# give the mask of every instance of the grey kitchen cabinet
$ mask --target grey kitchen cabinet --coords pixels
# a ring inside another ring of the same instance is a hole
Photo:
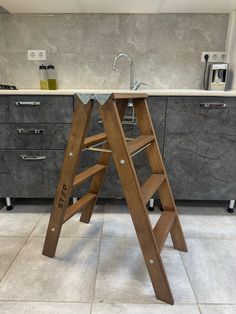
[[[53,197],[56,189],[68,136],[73,110],[73,96],[44,96],[32,95],[26,96],[18,95],[16,96],[0,96],[0,197]]]
[[[54,197],[63,159],[64,153],[72,119],[73,109],[73,96],[40,96],[36,95],[28,96],[17,95],[15,96],[0,96],[0,111],[1,115],[0,126],[0,197]],[[164,129],[166,105],[166,97],[149,97],[148,102],[161,150],[163,150]],[[122,198],[123,194],[115,167],[111,160],[102,188],[101,197],[114,198]],[[137,168],[139,177],[141,181],[149,176],[150,172],[144,151],[138,156],[133,158]],[[96,107],[92,113],[92,117],[88,131],[88,135],[96,134],[104,131]],[[97,162],[99,154],[85,151],[82,156],[80,164],[79,171],[83,170]],[[124,125],[124,129],[127,137],[136,137],[139,133],[138,129],[136,125]],[[75,196],[81,196],[85,191],[88,186],[89,182],[83,185],[72,194]],[[130,115],[130,108],[127,114]]]
[[[236,168],[235,164],[236,150],[236,98],[212,97],[168,97],[164,147],[164,160],[174,196],[177,199],[208,200],[222,200],[235,199],[236,193]],[[210,107],[206,105],[210,103]]]
[[[236,194],[236,169],[235,165],[236,147],[236,99],[219,97],[164,97],[154,96],[148,98],[148,104],[160,148],[162,153],[175,199],[211,200],[234,199]],[[73,113],[73,96],[0,96],[0,197],[54,197],[59,176]],[[120,198],[124,197],[116,170],[111,160],[102,188],[101,197],[114,198]],[[151,172],[144,151],[133,158],[140,182],[144,181]],[[93,153],[85,151],[82,156],[79,170],[83,170],[96,163],[99,153]],[[89,136],[103,131],[97,110],[94,110],[88,132]],[[137,126],[133,125],[124,125],[125,132],[127,137],[136,137],[139,133]],[[205,103],[226,103],[226,108],[209,108],[203,105]],[[81,195],[86,191],[86,185],[74,192],[74,196]]]
[[[9,118],[9,97],[5,96],[0,96],[0,123],[5,122],[7,122]]]

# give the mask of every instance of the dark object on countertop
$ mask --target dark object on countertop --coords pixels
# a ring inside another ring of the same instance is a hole
[[[209,56],[208,54],[205,54],[204,58],[205,60],[205,65],[203,79],[203,84],[204,90],[208,90],[208,84],[206,78],[208,64]]]
[[[0,90],[17,90],[16,86],[6,85],[4,84],[0,84]]]

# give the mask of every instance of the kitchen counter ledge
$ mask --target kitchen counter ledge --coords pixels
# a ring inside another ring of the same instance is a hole
[[[97,94],[112,93],[125,93],[130,92],[130,90],[114,89],[108,89],[104,90],[100,89],[59,89],[54,91],[50,90],[30,89],[20,89],[18,90],[0,90],[0,95],[73,95],[76,93],[93,93]],[[133,93],[146,93],[150,96],[208,96],[229,97],[236,97],[236,90],[226,91],[209,91],[194,89],[145,89],[139,90]]]

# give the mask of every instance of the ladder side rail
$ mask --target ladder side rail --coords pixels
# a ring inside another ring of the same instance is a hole
[[[160,299],[168,303],[173,304],[173,298],[164,268],[158,249],[155,237],[153,233],[149,217],[146,211],[146,208],[141,195],[141,191],[135,169],[131,158],[128,153],[128,149],[124,133],[118,113],[115,102],[110,98],[104,105],[100,105],[99,108],[100,113],[110,146],[113,154],[113,158],[124,190],[125,195],[131,215],[147,268],[149,273],[156,296]]]
[[[160,187],[158,191],[163,209],[166,211],[173,211],[177,213],[177,209],[175,203],[171,190],[169,182],[159,147],[156,136],[146,99],[134,99],[134,107],[137,119],[137,122],[142,134],[153,134],[155,138],[153,144],[149,146],[146,150],[150,165],[153,173],[158,173],[165,174],[165,181]],[[179,219],[178,215],[176,215],[175,221],[170,231],[173,243],[175,248],[187,252],[187,247],[181,225]]]
[[[93,212],[94,207],[96,203],[100,193],[104,179],[109,163],[112,153],[102,152],[99,157],[98,162],[98,163],[106,166],[105,170],[93,176],[93,178],[89,189],[89,193],[93,193],[97,195],[96,199],[83,209],[80,219],[80,221],[85,223],[89,223],[90,220]],[[128,104],[128,100],[124,99],[120,99],[118,100],[117,101],[117,106],[118,112],[120,119],[121,122],[123,118]],[[109,143],[104,143],[103,148],[108,149],[110,148]]]
[[[83,147],[86,132],[91,115],[93,104],[91,100],[86,104],[82,103],[80,99],[75,94],[74,103],[74,107],[75,109],[72,120],[72,124],[64,157],[64,159],[59,181],[57,188],[52,211],[49,223],[44,245],[43,251],[43,255],[50,257],[54,257],[57,245],[61,230],[64,220],[65,211],[68,206],[70,196],[72,190],[75,173],[77,170],[79,162],[79,156]]]

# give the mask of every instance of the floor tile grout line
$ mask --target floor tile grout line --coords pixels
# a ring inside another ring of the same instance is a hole
[[[21,299],[16,300],[0,299],[0,303],[3,302],[7,302],[12,303],[16,302],[17,303],[57,303],[76,304],[101,304],[101,302],[97,301],[93,302],[89,301],[81,301],[83,300],[77,301],[71,301],[65,300],[61,301],[55,300],[19,300]],[[236,303],[206,303],[202,302],[198,303],[188,302],[175,302],[175,305],[191,305],[195,306],[198,305],[221,306],[225,306],[227,305],[232,306],[236,306]],[[125,304],[146,305],[164,305],[168,306],[169,305],[161,302],[152,303],[148,302],[138,302],[130,301],[132,302],[127,301],[123,302],[119,301],[106,301],[108,302],[103,302],[103,304],[116,304],[120,303]]]
[[[93,294],[92,299],[90,311],[90,314],[92,314],[93,308],[93,304],[95,296],[96,289],[96,285],[98,272],[100,257],[101,249],[102,239],[104,224],[105,213],[104,215],[105,209],[105,204],[103,207],[103,221],[101,230],[100,239],[98,254],[98,256],[96,270],[94,284]]]
[[[2,277],[0,281],[1,284],[2,281],[5,277],[9,271],[11,267],[19,255],[21,251],[22,251],[25,246],[25,245],[30,238],[30,237],[32,233],[36,227],[36,226],[39,222],[42,216],[36,221],[36,222],[34,227],[32,229],[27,238],[27,235],[25,239],[25,240],[22,245],[21,247],[15,256],[12,261],[9,265],[9,266]]]
[[[69,301],[65,300],[61,301],[55,300],[23,300],[19,299],[13,300],[8,300],[0,299],[0,303],[3,302],[8,302],[15,303],[13,302],[20,303],[57,303],[76,304],[92,304],[92,302],[88,301]]]

